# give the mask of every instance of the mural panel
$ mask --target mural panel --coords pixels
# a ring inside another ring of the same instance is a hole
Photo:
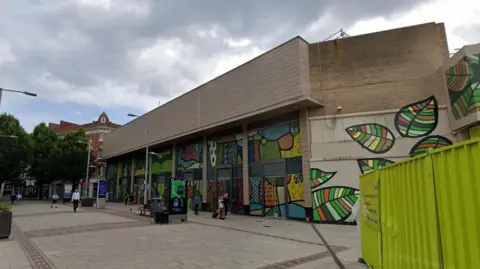
[[[312,192],[313,219],[318,222],[335,223],[341,223],[353,221],[351,211],[359,196],[359,191],[355,188],[358,184],[358,175],[370,172],[381,167],[394,164],[388,157],[397,158],[401,156],[413,156],[427,152],[431,148],[438,148],[453,144],[449,139],[440,135],[431,135],[436,131],[439,121],[438,103],[434,96],[429,97],[406,105],[398,110],[392,118],[392,114],[375,116],[368,115],[368,121],[360,116],[356,122],[355,118],[349,118],[343,122],[349,122],[345,131],[351,139],[361,146],[364,152],[363,154],[357,149],[342,145],[349,141],[343,141],[334,135],[321,134],[333,140],[320,144],[327,149],[322,152],[334,149],[329,147],[333,144],[341,146],[341,152],[333,152],[335,157],[330,159],[323,154],[322,158],[329,161],[319,161],[311,164],[311,180],[310,184]],[[350,156],[360,156],[364,156],[353,161]],[[381,119],[382,123],[369,120],[370,119]],[[347,175],[352,176],[349,180],[342,177]],[[448,133],[451,131],[445,127],[443,132]],[[312,136],[316,136],[313,129]],[[342,185],[349,182],[352,184]]]
[[[297,120],[291,122],[254,131],[249,133],[249,139],[248,143],[249,149],[249,162],[256,162],[270,160],[276,160],[284,158],[301,157],[301,147],[300,140],[301,142],[300,132]]]
[[[249,184],[250,215],[262,216],[275,216],[301,219],[305,218],[305,206],[303,185],[304,183],[302,174],[288,174],[265,178],[257,177],[249,177]],[[301,157],[301,139],[298,121],[290,122],[250,132],[248,144],[249,148],[249,162],[257,162]]]
[[[445,72],[445,78],[447,82],[449,97],[452,108],[452,112],[456,120],[468,115],[480,109],[480,54],[473,54],[462,58],[457,64],[456,64],[450,68]]]
[[[172,163],[173,165],[172,156],[172,150],[168,150],[152,155],[152,162],[151,173],[154,174],[170,172],[172,172]]]
[[[193,144],[181,147],[177,147],[176,160],[177,170],[181,171],[186,170],[198,168],[202,168],[202,157],[203,147],[201,142],[197,144]]]
[[[208,167],[215,167],[221,165],[242,164],[242,144],[243,139],[241,133],[236,135],[226,136],[215,139],[208,140],[208,158]]]

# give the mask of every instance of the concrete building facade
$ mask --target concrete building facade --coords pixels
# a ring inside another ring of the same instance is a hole
[[[328,223],[342,223],[354,221],[350,211],[358,198],[358,176],[376,168],[424,152],[429,148],[448,145],[459,139],[452,134],[449,122],[448,99],[445,88],[444,65],[449,57],[444,24],[429,23],[409,27],[318,43],[309,43],[300,37],[296,37],[256,58],[142,116],[107,135],[104,142],[104,158],[108,161],[107,176],[110,191],[115,191],[117,198],[133,191],[141,198],[144,188],[149,188],[148,195],[159,196],[163,194],[166,179],[172,175],[189,178],[189,197],[201,196],[203,209],[213,209],[218,195],[229,193],[232,213],[289,218]],[[144,186],[146,142],[151,149],[148,186]]]

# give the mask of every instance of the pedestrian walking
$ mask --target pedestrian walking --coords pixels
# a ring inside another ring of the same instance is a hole
[[[13,205],[15,203],[16,197],[12,192],[10,199],[11,197],[11,204]]]
[[[22,198],[22,194],[18,193],[17,193],[16,197],[17,201],[20,201]]]
[[[125,202],[124,200],[125,204],[125,206],[127,206],[129,199],[129,194],[127,193],[126,192],[124,198]]]
[[[72,199],[74,212],[76,212],[76,210],[77,210],[80,198],[80,192],[79,194],[78,189],[75,189],[75,191],[72,195]]]
[[[224,220],[224,204],[223,197],[219,197],[218,202],[219,218],[223,220]]]
[[[223,198],[224,210],[224,215],[225,219],[229,218],[227,216],[229,208],[229,204],[228,193],[225,193]]]
[[[197,194],[194,198],[194,213],[195,215],[199,215],[198,211],[199,207],[199,200],[200,200]]]
[[[51,207],[52,209],[54,205],[56,209],[57,207],[57,202],[59,198],[58,194],[55,193],[52,197],[52,202]]]

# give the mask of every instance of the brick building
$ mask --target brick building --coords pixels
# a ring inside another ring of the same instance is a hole
[[[450,127],[444,65],[449,58],[444,24],[428,23],[420,25],[317,43],[309,43],[300,37],[296,37],[236,68],[145,114],[143,119],[134,120],[105,136],[103,157],[107,160],[108,191],[118,197],[133,191],[141,198],[144,189],[143,180],[146,171],[149,176],[147,193],[153,197],[163,195],[166,178],[181,175],[189,180],[189,196],[201,195],[203,209],[212,209],[219,194],[229,193],[232,213],[300,219],[328,223],[352,222],[351,208],[358,199],[358,176],[371,170],[426,151],[430,147],[438,147],[450,144],[459,139],[451,131]],[[151,149],[149,170],[145,171],[145,129],[149,130],[147,143]]]
[[[99,161],[102,156],[102,152],[104,136],[117,128],[121,127],[122,125],[111,122],[108,116],[105,112],[102,112],[98,118],[98,119],[89,123],[79,124],[61,120],[59,124],[53,123],[49,123],[49,127],[60,137],[62,137],[69,133],[71,133],[83,129],[90,138],[91,144],[91,155],[94,162],[90,164],[95,167],[94,171],[88,177],[94,181],[96,177],[105,177],[105,163]],[[58,182],[49,192],[50,197],[52,192],[63,193],[62,184]]]

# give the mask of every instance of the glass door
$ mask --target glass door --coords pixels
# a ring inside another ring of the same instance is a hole
[[[232,211],[232,199],[234,195],[233,196],[232,189],[232,171],[231,166],[227,166],[223,167],[217,168],[216,173],[218,184],[216,191],[216,195],[217,203],[219,198],[225,196],[223,195],[228,194],[228,205],[224,205],[228,208],[229,213],[230,212]]]

